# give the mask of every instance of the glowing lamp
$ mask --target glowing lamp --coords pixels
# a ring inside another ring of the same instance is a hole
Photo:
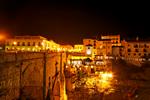
[[[14,45],[18,44],[16,43],[18,42],[13,42]]]
[[[91,55],[91,50],[87,50],[86,54],[87,52],[87,55]]]
[[[6,37],[4,35],[0,34],[0,40],[2,40]]]

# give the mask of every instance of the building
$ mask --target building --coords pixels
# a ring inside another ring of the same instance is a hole
[[[112,42],[110,40],[106,39],[107,40],[101,40],[102,44],[100,50],[98,52],[99,55],[106,56],[111,56],[112,54]]]
[[[80,44],[76,44],[75,46],[74,44],[74,52],[84,52],[84,45]]]
[[[122,41],[122,45],[124,48],[124,50],[122,51],[124,55],[123,55],[126,60],[135,61],[141,61],[143,57],[144,58],[150,56],[150,41],[140,40],[136,39],[138,40],[132,40],[128,41],[130,40],[126,41],[124,41],[126,40]]]
[[[58,50],[56,49],[60,46],[58,44],[51,40],[49,41],[45,38],[41,36],[15,36],[14,38],[8,39],[5,41],[5,50],[6,52],[11,51],[32,51],[36,52],[35,51],[37,52],[45,50]]]
[[[94,39],[83,39],[83,45],[88,46],[88,47],[84,49],[86,49],[85,52],[88,50],[89,47],[90,49],[89,45],[91,46],[91,50],[90,48],[92,54],[94,58],[95,55],[106,56],[111,56],[112,54],[112,46],[113,44],[111,40],[109,39],[102,39],[98,40]]]
[[[104,40],[108,39],[109,40],[112,42],[112,46],[121,46],[120,37],[120,35],[104,35],[100,37],[102,38],[100,39]]]
[[[60,51],[64,51],[67,52],[65,51],[69,52],[73,51],[73,46],[71,45],[60,45]]]
[[[123,51],[124,51],[124,47],[122,46],[112,46],[112,53],[113,57],[119,58],[124,56],[125,55]]]
[[[97,48],[99,48],[100,44],[100,42],[98,40],[94,39],[83,39],[84,51],[87,55],[90,55],[94,57],[96,54],[97,56]]]
[[[49,49],[51,51],[59,51],[60,49],[60,45],[56,43],[52,40],[49,40],[48,43],[48,48],[46,49]]]
[[[145,61],[150,61],[150,40],[139,40],[138,38],[135,40],[124,40],[120,43],[122,44],[122,48],[120,54],[121,52],[120,56],[127,61],[131,63],[139,66],[140,65]]]

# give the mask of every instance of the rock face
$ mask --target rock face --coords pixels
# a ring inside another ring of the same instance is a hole
[[[63,75],[64,65],[66,58],[65,54],[61,53],[55,53],[31,52],[22,52],[20,53],[1,53],[0,56],[0,100],[10,100],[17,99],[20,97],[23,99],[30,99],[39,100],[43,100],[43,98],[46,98],[46,95],[50,95],[50,99],[51,98],[53,97],[53,93],[54,87],[52,91],[53,84],[55,84],[55,86],[56,87],[61,87],[60,93],[63,97],[60,97],[59,99],[64,97],[65,91],[64,79]],[[55,81],[55,78],[56,72],[60,73],[59,74]],[[58,82],[60,82],[60,84],[56,84]],[[62,76],[63,77],[63,81],[60,80],[62,80]],[[56,86],[56,85],[60,85],[58,86]],[[57,65],[56,63],[57,61]],[[50,93],[49,91],[50,89]]]

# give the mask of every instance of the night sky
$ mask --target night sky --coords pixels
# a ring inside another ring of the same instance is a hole
[[[101,34],[110,34],[112,33],[117,34],[121,34],[122,37],[134,37],[138,36],[143,37],[150,37],[150,34],[148,34],[148,30],[146,33],[146,22],[148,22],[148,16],[149,12],[148,7],[146,2],[127,2],[123,1],[119,2],[108,2],[110,1],[102,2],[97,2],[93,0],[89,1],[80,0],[80,2],[71,0],[69,2],[65,0],[60,1],[56,0],[0,0],[0,29],[7,31],[7,34],[14,35],[41,35],[48,38],[48,39],[52,39],[56,42],[62,44],[68,43],[71,44],[78,43],[82,43],[82,38],[91,38],[100,37]]]

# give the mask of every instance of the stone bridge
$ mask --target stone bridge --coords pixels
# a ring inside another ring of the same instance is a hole
[[[52,53],[40,52],[18,52],[16,53],[0,53],[0,100],[8,100],[25,99],[44,100],[50,100],[48,99],[55,100],[65,100],[67,99],[66,94],[65,81],[64,72],[64,68],[66,61],[66,54],[64,53],[50,52]]]

